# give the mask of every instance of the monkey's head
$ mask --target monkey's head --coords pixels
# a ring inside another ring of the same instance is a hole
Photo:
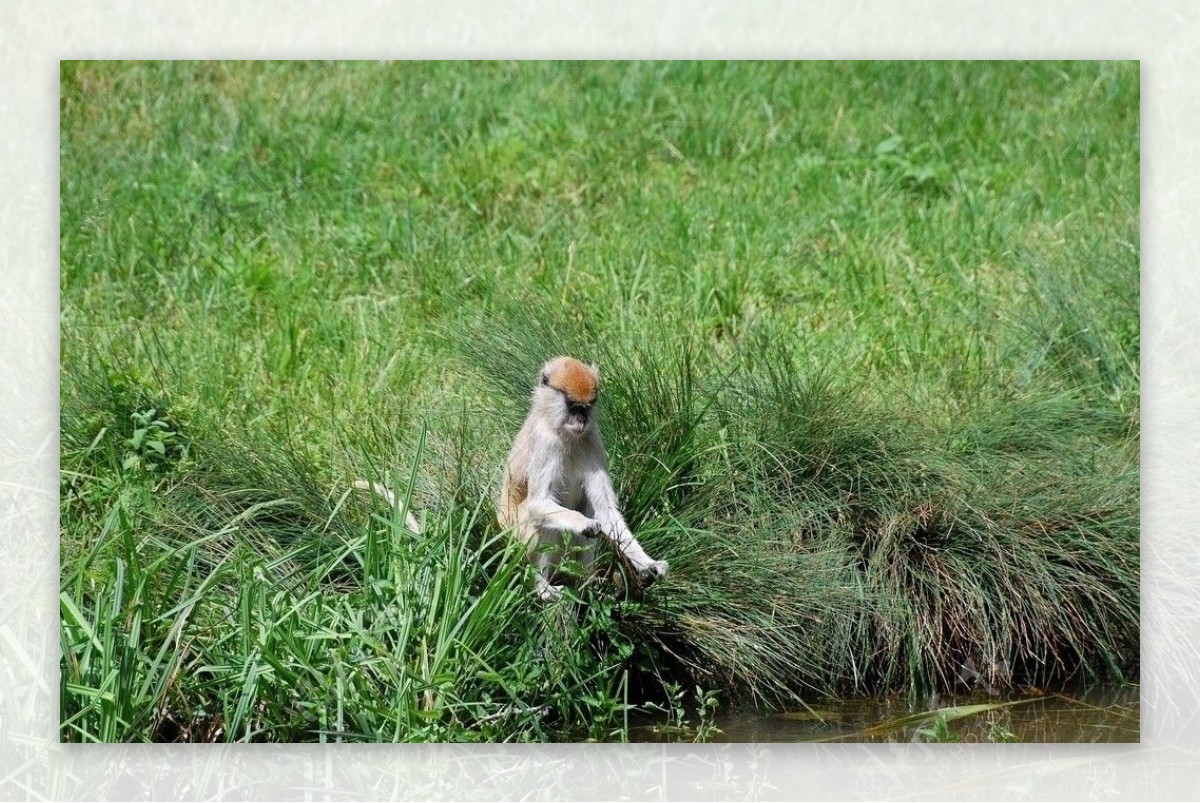
[[[534,408],[544,414],[546,420],[556,424],[556,428],[570,436],[579,437],[593,425],[593,412],[598,393],[599,373],[595,365],[590,366],[569,357],[561,356],[552,359],[543,366],[540,374],[539,383],[534,392]]]

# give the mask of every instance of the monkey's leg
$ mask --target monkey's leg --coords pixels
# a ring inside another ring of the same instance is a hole
[[[597,561],[597,557],[596,542],[594,538],[587,538],[575,537],[577,559],[586,574],[591,574],[595,568]]]
[[[550,583],[562,559],[562,534],[557,531],[539,527],[529,545],[529,557],[536,568],[535,580],[536,586],[535,591],[539,601],[552,602],[561,598],[563,586]]]
[[[543,602],[555,602],[561,598],[563,591],[563,585],[553,585],[539,572],[535,577],[536,587],[535,592],[538,599]]]

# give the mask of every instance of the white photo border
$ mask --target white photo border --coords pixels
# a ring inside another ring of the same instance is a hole
[[[7,4],[0,12],[0,321],[0,526],[4,547],[0,570],[0,799],[259,799],[651,799],[1062,798],[1185,798],[1196,794],[1200,705],[1196,668],[1200,630],[1200,538],[1193,536],[1200,466],[1200,166],[1200,101],[1192,77],[1199,73],[1200,6],[1083,0],[1013,0],[1009,2],[679,2],[489,2],[485,0],[426,0],[408,3],[214,0],[155,3],[130,0]],[[310,58],[339,58],[1084,58],[1134,59],[1141,62],[1142,180],[1142,744],[1129,745],[381,745],[62,745],[58,743],[58,125],[59,60],[82,58]]]

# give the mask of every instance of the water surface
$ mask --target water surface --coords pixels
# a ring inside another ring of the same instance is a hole
[[[904,696],[883,696],[811,702],[810,707],[778,712],[734,711],[717,714],[716,725],[722,731],[711,739],[716,742],[797,742],[814,741],[857,742],[951,741],[972,742],[1139,742],[1139,687],[1123,685],[1059,692],[1032,690],[1003,694],[977,693],[912,700]],[[688,735],[661,725],[644,725],[631,729],[631,739],[649,741],[684,738]],[[943,712],[943,723],[937,723],[938,711]]]

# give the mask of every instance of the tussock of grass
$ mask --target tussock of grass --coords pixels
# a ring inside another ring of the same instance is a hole
[[[692,671],[696,681],[770,700],[804,689],[832,692],[886,688],[954,688],[965,666],[994,683],[1046,683],[1077,675],[1100,676],[1137,666],[1137,472],[1119,469],[1123,450],[1096,439],[1119,430],[1117,413],[1068,396],[991,398],[947,421],[911,409],[899,414],[892,405],[817,368],[811,375],[783,340],[748,335],[746,342],[724,350],[702,348],[694,337],[603,356],[603,426],[628,517],[651,553],[672,556],[673,578],[649,597],[635,627]],[[468,361],[498,385],[518,382],[516,373],[492,376],[488,355],[501,354],[494,366],[528,365],[573,326],[546,315],[522,326],[494,325],[492,338],[471,327],[462,345]]]
[[[1129,64],[137,64],[64,64],[62,112],[62,733],[65,740],[496,740],[624,738],[631,708],[694,687],[765,705],[814,695],[1135,676],[1138,668],[1137,67]],[[624,512],[648,551],[671,560],[670,578],[635,594],[618,566],[560,606],[532,605],[527,565],[497,533],[492,502],[502,458],[523,416],[538,365],[561,352],[600,364],[602,426]],[[355,477],[383,480],[411,498],[427,529],[415,538],[379,498],[350,490]]]

